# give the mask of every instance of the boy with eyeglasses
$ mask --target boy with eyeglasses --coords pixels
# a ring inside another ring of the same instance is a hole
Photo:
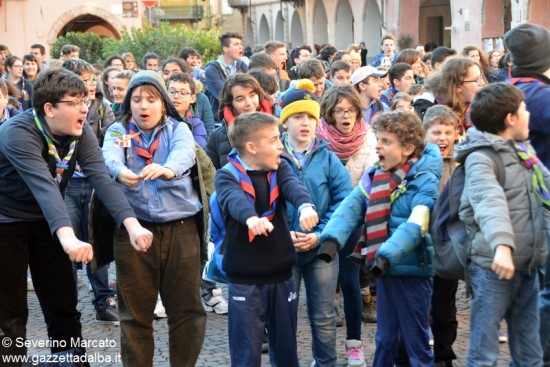
[[[105,131],[115,118],[110,106],[104,99],[92,65],[82,59],[68,59],[63,63],[62,67],[76,73],[86,85],[88,93],[84,100],[88,109],[86,120],[91,127],[101,147],[102,145]],[[77,237],[83,241],[89,241],[89,211],[93,189],[89,180],[77,162],[75,171],[68,183],[65,195],[65,204]],[[89,263],[86,267],[86,273],[94,295],[93,303],[96,313],[96,322],[117,325],[119,324],[119,319],[115,291],[109,285],[108,266],[100,267],[93,274]],[[80,268],[80,264],[76,264],[75,269]]]
[[[76,283],[73,274],[72,262],[90,262],[93,256],[92,245],[78,239],[63,201],[63,194],[78,162],[81,168],[119,226],[124,225],[130,235],[132,246],[141,251],[145,251],[151,246],[152,234],[141,226],[127,200],[108,173],[94,133],[86,120],[88,109],[85,102],[87,91],[85,83],[75,74],[65,69],[48,69],[39,75],[35,83],[34,110],[30,110],[11,118],[0,126],[0,328],[11,343],[4,343],[0,348],[0,355],[24,356],[28,349],[15,343],[18,338],[25,339],[28,314],[27,299],[27,267],[30,266],[34,286],[44,315],[53,354],[84,356],[85,350],[81,346],[75,347],[72,341],[82,339],[80,315],[77,309]]]
[[[187,73],[176,72],[170,76],[168,86],[168,94],[178,113],[182,117],[183,121],[187,122],[191,128],[194,139],[202,148],[206,148],[207,132],[203,122],[194,112],[190,105],[196,102],[196,87],[193,78]]]

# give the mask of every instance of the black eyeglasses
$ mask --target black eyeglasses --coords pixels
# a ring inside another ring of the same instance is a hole
[[[185,91],[186,90],[169,90],[168,93],[170,96],[174,97],[178,96],[182,98],[186,98],[192,95],[193,95],[193,93]]]
[[[88,101],[89,103],[89,98],[86,98],[82,99],[76,99],[71,101],[63,100],[56,102],[59,103],[66,103],[71,106],[77,110],[79,110],[81,109],[83,105],[87,105]]]
[[[353,117],[357,116],[357,111],[355,110],[341,110],[337,109],[333,111],[334,116],[339,117],[344,117],[347,112],[348,116]]]
[[[477,78],[472,80],[465,80],[461,83],[475,83],[479,85],[482,85],[484,81],[481,75]]]

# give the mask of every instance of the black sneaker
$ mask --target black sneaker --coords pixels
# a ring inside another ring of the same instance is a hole
[[[120,322],[118,311],[116,304],[116,300],[113,296],[106,299],[107,308],[102,310],[96,310],[96,322],[101,323],[109,324],[117,326],[121,323]]]

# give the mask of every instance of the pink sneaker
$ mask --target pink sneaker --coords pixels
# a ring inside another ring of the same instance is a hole
[[[345,340],[345,348],[347,353],[348,359],[348,367],[366,367],[363,349],[363,342],[359,340]]]

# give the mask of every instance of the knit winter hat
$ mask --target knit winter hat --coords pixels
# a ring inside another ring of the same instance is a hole
[[[521,69],[539,72],[544,72],[550,69],[550,32],[545,28],[539,25],[524,23],[513,28],[505,34],[504,40],[511,53],[513,66]]]
[[[302,79],[297,82],[294,89],[287,91],[282,99],[280,119],[281,124],[285,123],[288,118],[292,115],[305,112],[311,115],[317,120],[317,124],[319,123],[320,109],[320,105],[318,100],[314,93],[315,91],[315,87],[312,81],[308,79]]]
[[[128,86],[127,93],[123,102],[120,110],[126,112],[130,111],[130,105],[132,93],[135,88],[145,85],[151,85],[161,92],[166,110],[166,115],[175,119],[178,121],[183,121],[169,97],[167,91],[164,81],[162,78],[157,72],[149,70],[143,70],[135,74],[131,79]]]

